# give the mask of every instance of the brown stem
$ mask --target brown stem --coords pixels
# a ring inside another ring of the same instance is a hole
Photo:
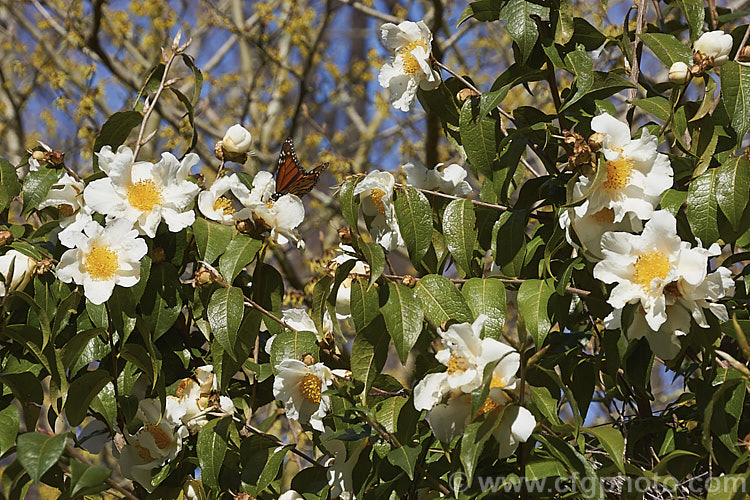
[[[750,36],[750,23],[746,29],[740,44],[734,58],[734,61],[738,61],[740,57],[742,54],[743,50],[747,43],[748,39]]]
[[[504,283],[518,285],[530,280],[522,279],[513,279],[493,277],[486,279],[495,279]],[[593,292],[572,287],[566,287],[565,291],[581,296],[588,296]],[[399,281],[403,280],[404,276],[400,275],[382,274],[383,277],[394,281]],[[461,284],[467,282],[469,279],[464,279],[448,278],[455,284]],[[418,281],[420,278],[414,278]]]

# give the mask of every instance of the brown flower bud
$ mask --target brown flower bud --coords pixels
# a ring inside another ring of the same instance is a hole
[[[592,152],[598,152],[601,148],[606,135],[597,132],[591,135],[588,140],[588,145]]]
[[[315,364],[316,363],[316,359],[315,358],[312,354],[308,353],[303,355],[301,361],[307,365],[307,366],[311,366]]]
[[[46,153],[43,151],[36,150],[31,153],[31,157],[36,160],[39,161],[46,161]]]
[[[50,271],[54,267],[54,263],[52,259],[46,258],[38,261],[34,270],[35,273],[41,275]]]
[[[474,90],[468,88],[464,88],[457,93],[456,98],[459,102],[463,103],[468,99],[472,97],[478,97],[482,95]]]
[[[252,220],[248,219],[242,220],[235,220],[235,226],[238,232],[245,234],[251,233],[255,229],[255,225],[254,225]]]
[[[750,45],[743,47],[739,54],[738,60],[741,61],[745,62],[746,61],[750,61]]]
[[[407,287],[412,288],[417,284],[417,282],[416,278],[408,274],[403,276],[402,280],[402,284]]]
[[[44,159],[51,165],[58,167],[63,165],[64,161],[64,152],[53,150],[46,153]]]
[[[340,243],[350,245],[352,242],[351,227],[340,227],[337,231]]]
[[[200,267],[195,273],[193,281],[195,287],[205,287],[213,282],[213,274],[210,270],[205,267]]]
[[[12,242],[14,238],[11,232],[7,230],[0,230],[0,246],[3,246]]]

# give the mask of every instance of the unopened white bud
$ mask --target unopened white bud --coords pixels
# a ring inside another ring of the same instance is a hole
[[[704,58],[709,60],[712,66],[721,66],[727,62],[733,45],[733,38],[729,35],[720,30],[705,33],[694,43],[694,52],[699,54]]]
[[[689,68],[687,64],[683,62],[679,61],[673,64],[670,68],[669,73],[669,77],[670,81],[676,84],[684,84],[688,82],[691,76]]]
[[[16,250],[12,249],[0,257],[0,273],[4,277],[4,282],[0,282],[0,296],[4,296],[9,290],[22,290],[28,284],[32,277],[37,264],[36,260]],[[11,267],[13,268],[11,277]]]
[[[226,152],[243,154],[249,151],[252,141],[252,137],[249,131],[239,124],[235,124],[228,129],[222,141],[223,147]]]

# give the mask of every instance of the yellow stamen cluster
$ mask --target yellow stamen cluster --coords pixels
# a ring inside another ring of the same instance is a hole
[[[300,383],[300,391],[304,399],[315,404],[320,404],[322,397],[322,383],[321,379],[312,373],[307,373],[302,379]]]
[[[617,160],[606,162],[607,178],[603,185],[604,189],[611,191],[619,190],[627,186],[631,176],[634,165],[634,161],[622,156]]]
[[[119,268],[119,261],[117,252],[113,250],[107,245],[94,245],[85,258],[84,265],[91,278],[95,280],[105,280],[111,278]]]
[[[662,252],[654,250],[643,254],[638,257],[634,265],[634,272],[633,281],[646,289],[650,289],[651,283],[653,279],[657,278],[662,280],[666,278],[671,268],[669,257]]]
[[[371,196],[372,202],[374,206],[378,213],[384,216],[386,215],[385,207],[382,199],[386,194],[384,191],[378,188],[374,188],[376,189],[372,189]]]
[[[410,76],[414,76],[419,71],[421,71],[421,67],[418,61],[411,53],[411,51],[418,47],[422,47],[429,54],[429,49],[423,41],[418,40],[413,42],[412,42],[398,50],[398,54],[401,55],[403,62],[403,71]]]
[[[447,368],[447,374],[451,375],[457,372],[461,372],[466,371],[469,367],[469,363],[466,357],[458,355],[454,353],[450,357],[448,361]]]
[[[480,415],[488,413],[497,409],[500,407],[500,404],[495,401],[491,398],[487,397],[482,405],[477,412],[477,415]]]
[[[128,187],[127,192],[127,197],[131,206],[143,212],[150,212],[154,206],[162,204],[162,189],[152,180],[148,179],[137,182]]]
[[[230,200],[224,197],[218,197],[214,203],[213,208],[216,211],[221,211],[225,215],[230,215],[236,212],[234,208],[233,208]]]

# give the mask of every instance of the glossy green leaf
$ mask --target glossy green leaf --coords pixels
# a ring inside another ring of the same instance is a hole
[[[477,242],[476,219],[473,204],[470,200],[454,200],[449,203],[445,210],[443,218],[443,226],[445,241],[458,267],[462,269],[466,275],[472,275],[472,268],[473,252]]]
[[[47,197],[50,189],[62,176],[63,170],[49,167],[43,165],[36,171],[29,172],[24,180],[22,189],[23,195],[23,214],[27,215],[37,208],[40,203]]]
[[[220,472],[228,447],[227,433],[228,429],[228,418],[210,420],[198,433],[196,449],[199,464],[201,468],[201,479],[208,486],[212,488],[220,488],[219,477]]]
[[[719,178],[718,169],[712,168],[690,182],[687,199],[687,215],[689,223],[694,235],[701,240],[703,246],[707,247],[719,238],[717,219],[718,206],[717,199],[717,185]]]
[[[583,45],[577,45],[575,50],[566,54],[566,61],[573,69],[576,75],[575,86],[576,91],[570,99],[566,100],[565,104],[562,106],[561,111],[566,109],[571,105],[583,98],[592,88],[594,83],[594,79],[593,62]]]
[[[388,346],[390,339],[386,332],[386,326],[382,315],[379,315],[366,326],[357,332],[351,347],[351,368],[353,376],[356,380],[364,384],[363,393],[363,399],[367,401],[367,395],[375,379],[384,367],[388,354]]]
[[[385,255],[381,246],[375,243],[361,242],[360,247],[361,252],[365,260],[370,265],[370,285],[374,284],[383,272],[385,268]]]
[[[499,18],[500,10],[500,3],[496,0],[477,0],[479,1],[470,2],[466,7],[459,18],[456,28],[457,28],[467,20],[472,18],[478,21],[494,21]]]
[[[108,488],[109,487],[105,482],[111,474],[111,470],[107,468],[89,464],[85,464],[76,460],[71,460],[70,464],[71,478],[71,489],[70,494],[73,496],[80,494],[93,494]]]
[[[519,311],[524,320],[527,330],[534,340],[537,350],[541,347],[551,327],[551,320],[548,311],[548,302],[555,290],[554,284],[554,280],[550,278],[546,280],[526,280],[519,287],[517,299]]]
[[[197,217],[192,227],[194,232],[197,249],[202,260],[210,264],[213,262],[226,251],[232,239],[234,231],[233,227],[209,221],[201,217]]]
[[[421,303],[412,289],[400,284],[388,283],[388,299],[381,308],[388,332],[393,340],[396,351],[402,363],[406,362],[409,352],[416,342],[422,329],[423,312]]]
[[[730,61],[721,67],[721,94],[723,97],[724,106],[731,120],[731,124],[737,135],[738,146],[741,145],[744,137],[750,129],[750,67],[743,66],[736,62]]]
[[[374,288],[368,286],[365,280],[361,278],[356,278],[351,281],[350,290],[350,310],[356,333],[360,332],[372,321],[380,314],[378,294]]]
[[[244,309],[244,297],[241,289],[236,287],[223,287],[214,291],[210,299],[207,309],[207,317],[214,337],[230,355],[234,356],[234,348],[237,338],[237,334],[242,320]]]
[[[237,276],[255,257],[262,245],[262,240],[252,238],[246,235],[238,233],[234,236],[219,260],[219,270],[224,278],[228,283],[232,283]]]
[[[671,34],[663,33],[641,33],[639,36],[644,43],[665,66],[669,68],[676,62],[683,62],[691,66],[693,55],[691,49]]]
[[[716,197],[719,207],[737,232],[741,230],[741,219],[750,198],[750,163],[746,155],[730,158],[717,168],[718,179],[716,189]]]
[[[18,410],[15,405],[9,404],[0,411],[0,456],[4,455],[8,450],[16,444],[16,438],[18,434],[20,422],[20,416]]]
[[[427,199],[421,192],[410,186],[405,186],[404,190],[397,193],[394,203],[396,215],[400,231],[411,260],[415,267],[419,266],[430,245],[432,233],[432,213],[430,205]]]
[[[148,285],[145,290],[141,302],[141,308],[144,320],[150,327],[153,338],[157,339],[172,327],[183,309],[183,302],[180,293],[181,284],[178,277],[178,270],[170,262],[164,262],[153,266],[149,276]]]
[[[82,423],[86,415],[91,402],[112,378],[106,370],[98,369],[93,371],[87,372],[75,379],[70,385],[70,390],[65,405],[66,415],[71,426],[77,426]]]
[[[93,152],[94,172],[99,170],[97,153],[105,146],[111,146],[112,150],[116,151],[120,145],[124,143],[133,129],[141,124],[144,115],[137,111],[122,111],[112,114],[103,125],[94,143]]]
[[[408,446],[404,445],[392,450],[388,453],[387,458],[389,462],[405,471],[410,480],[414,480],[414,473],[417,461],[421,451],[421,447],[417,446]]]
[[[421,302],[425,317],[436,326],[453,319],[459,322],[473,322],[472,312],[461,293],[449,279],[443,276],[434,274],[422,277],[415,288],[417,295]]]
[[[459,122],[461,140],[469,162],[472,167],[487,176],[491,175],[493,164],[497,158],[497,146],[501,137],[498,121],[494,117],[482,115],[478,106],[474,104],[474,99],[468,99],[461,108]]]
[[[10,204],[14,197],[20,193],[21,185],[18,180],[16,169],[10,162],[3,158],[0,158],[0,212],[4,211]]]
[[[67,438],[67,434],[63,434],[52,436],[38,432],[28,432],[18,436],[17,449],[17,458],[29,474],[33,482],[38,483],[43,475],[59,460],[65,450]]]
[[[694,41],[701,35],[705,19],[705,8],[703,2],[700,0],[678,0],[677,4],[678,4],[684,15],[690,30],[690,40]]]
[[[544,19],[549,19],[549,8],[544,5],[524,0],[509,0],[502,8],[500,14],[500,19],[506,21],[506,30],[510,36],[520,49],[520,62],[525,62],[530,55],[539,36],[538,29],[531,16],[536,15]]]
[[[622,433],[616,428],[609,426],[598,426],[596,427],[584,428],[583,431],[596,437],[600,444],[605,450],[610,458],[621,472],[625,474],[627,473],[624,465],[625,443]]]
[[[481,314],[487,315],[488,319],[485,324],[484,329],[484,336],[496,339],[501,337],[503,328],[505,323],[506,309],[506,297],[505,288],[502,282],[497,279],[470,278],[462,287],[461,292],[470,308],[475,318]]]
[[[526,233],[525,233],[527,218],[525,211],[516,211],[512,212],[508,211],[501,214],[493,227],[492,234],[492,251],[495,261],[500,267],[503,273],[508,276],[516,276],[520,275],[526,253]]]

